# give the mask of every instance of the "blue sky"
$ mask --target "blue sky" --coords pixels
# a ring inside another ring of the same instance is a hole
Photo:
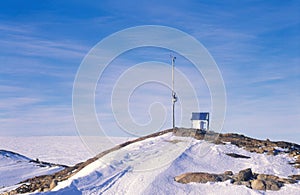
[[[260,0],[244,1],[99,1],[17,1],[11,0],[0,5],[0,93],[0,135],[28,136],[35,135],[77,135],[72,113],[72,89],[77,70],[84,57],[94,45],[107,36],[122,29],[142,25],[164,25],[179,29],[193,36],[205,46],[214,58],[222,74],[226,88],[227,98],[227,112],[223,132],[237,132],[263,139],[288,140],[300,143],[300,67],[300,48],[299,1],[266,1]],[[118,127],[109,113],[110,105],[108,95],[115,81],[124,70],[139,62],[153,60],[169,63],[168,51],[148,48],[129,52],[114,61],[98,85],[96,104],[98,116],[105,128],[117,129]],[[197,91],[203,110],[209,110],[210,104],[209,92],[202,78],[193,73],[192,65],[179,57],[176,63],[178,69],[190,77],[191,82],[198,82]],[[133,115],[142,123],[147,122],[143,105],[152,103],[148,100],[142,101],[138,93],[132,97],[136,103],[133,107]],[[150,85],[140,91],[143,95],[146,91],[153,90],[157,97],[163,97],[169,93],[160,87]],[[166,129],[172,126],[167,115]],[[189,111],[182,113],[188,115]],[[183,124],[189,124],[188,120]],[[165,102],[169,101],[167,96]]]

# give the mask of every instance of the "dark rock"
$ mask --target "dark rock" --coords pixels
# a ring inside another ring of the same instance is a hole
[[[236,177],[237,181],[248,181],[253,178],[253,176],[251,168],[247,168],[249,169],[242,170],[238,173]]]
[[[253,179],[256,179],[259,174],[255,173],[253,173]]]
[[[243,155],[234,153],[226,153],[226,155],[236,158],[243,158],[248,159],[251,157]]]
[[[282,183],[275,180],[268,180],[263,182],[265,182],[266,191],[267,190],[277,191],[281,189],[280,188],[284,185]]]

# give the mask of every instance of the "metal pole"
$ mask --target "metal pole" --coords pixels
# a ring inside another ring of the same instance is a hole
[[[173,99],[174,91],[174,62],[175,60],[173,56],[172,57],[172,97]]]
[[[176,57],[175,57],[171,55],[172,65],[172,119],[173,125],[172,123],[173,129],[174,131],[175,129],[175,103],[177,100],[176,94],[174,90],[174,65]]]

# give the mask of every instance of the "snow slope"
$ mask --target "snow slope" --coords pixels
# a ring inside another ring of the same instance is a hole
[[[4,187],[13,185],[18,183],[24,180],[35,176],[53,173],[63,169],[63,167],[59,166],[52,166],[40,163],[32,162],[31,161],[32,159],[16,153],[4,150],[0,150],[0,187]],[[0,188],[0,194],[1,192],[2,188],[1,190]]]
[[[300,184],[287,185],[277,192],[270,191],[264,192],[256,191],[243,186],[232,185],[228,182],[211,183],[201,184],[197,183],[185,184],[181,184],[174,181],[174,177],[180,174],[188,172],[199,172],[222,173],[227,170],[231,170],[237,172],[246,168],[252,168],[253,172],[272,174],[283,177],[294,174],[300,174],[299,169],[296,169],[287,163],[290,157],[283,155],[272,156],[263,154],[251,153],[230,144],[222,145],[216,145],[200,140],[173,136],[171,132],[161,136],[147,139],[143,141],[137,142],[115,151],[88,165],[76,174],[67,180],[59,183],[52,191],[45,194],[260,194],[264,193],[269,194],[299,194]],[[232,152],[252,157],[249,159],[238,159],[227,156],[225,152]]]

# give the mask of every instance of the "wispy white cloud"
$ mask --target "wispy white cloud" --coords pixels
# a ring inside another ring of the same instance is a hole
[[[29,106],[27,105],[34,106],[34,104],[41,102],[41,100],[37,98],[21,97],[11,97],[9,98],[1,98],[0,105],[0,109],[5,110],[11,110],[20,109],[20,107],[25,106]]]
[[[1,23],[0,28],[0,32],[4,32],[8,34],[17,34],[32,33],[33,31],[33,29],[31,25],[24,24],[18,23],[12,23],[14,24],[10,23],[6,22],[7,23],[2,22],[4,23]]]
[[[36,106],[23,110],[18,110],[17,112],[13,110],[9,110],[5,115],[0,117],[0,136],[11,135],[27,136],[34,135],[76,135],[77,133],[74,122],[72,114],[72,110],[68,107],[64,106]],[[1,111],[0,115],[4,114]]]
[[[17,86],[7,85],[0,85],[0,91],[4,93],[9,93],[18,91],[19,92],[25,89]]]
[[[86,52],[87,54],[88,48],[81,45],[66,41],[53,41],[47,40],[40,38],[36,38],[36,36],[27,36],[13,35],[15,36],[10,36],[4,40],[0,40],[0,44],[6,46],[2,48],[2,52],[4,52],[9,54],[18,53],[18,55],[25,56],[40,57],[44,57],[51,58],[51,57],[67,59],[67,58],[72,59],[76,59],[84,57]]]

